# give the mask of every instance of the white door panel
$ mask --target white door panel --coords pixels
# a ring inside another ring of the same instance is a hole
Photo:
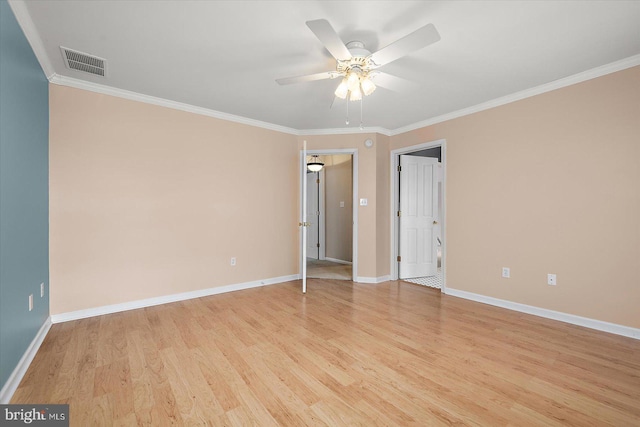
[[[306,228],[307,206],[307,197],[306,172],[307,168],[306,163],[307,141],[304,139],[300,168],[300,183],[302,191],[301,210],[301,216],[299,226],[301,234],[301,246],[300,250],[301,258],[301,268],[302,292],[306,294],[307,282],[307,267],[306,263],[307,251],[307,235]]]
[[[399,219],[400,231],[400,248],[399,279],[430,276],[437,274],[437,258],[436,241],[434,233],[434,223],[437,218],[437,163],[438,159],[414,156],[400,155],[401,170],[400,175],[400,210],[401,214]]]

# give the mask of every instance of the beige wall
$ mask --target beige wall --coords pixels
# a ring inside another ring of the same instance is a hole
[[[333,155],[328,157],[333,161],[327,162],[323,173],[325,181],[325,237],[326,249],[325,256],[334,259],[351,262],[352,258],[353,213],[352,168],[352,162],[351,155]]]
[[[507,105],[391,137],[375,134],[294,136],[93,93],[52,85],[50,97],[50,212],[51,314],[298,273],[299,153],[304,139],[311,149],[357,148],[359,156],[358,172],[359,198],[368,198],[369,206],[358,206],[358,276],[374,278],[389,274],[390,249],[389,238],[389,150],[441,139],[447,140],[447,285],[451,288],[633,327],[640,327],[640,189],[640,66]],[[558,274],[557,287],[546,286],[546,273]],[[500,278],[500,267],[511,267],[512,279]],[[239,266],[229,267],[229,257],[237,256]],[[363,146],[366,138],[375,140],[372,149]]]
[[[637,328],[640,322],[640,66],[485,111],[392,137],[391,150],[443,138],[447,141],[447,185],[446,189],[447,287]],[[547,273],[557,273],[558,286],[547,286]],[[502,266],[511,268],[511,279],[501,279]]]
[[[55,314],[154,297],[294,274],[298,274],[298,150],[295,136],[165,108],[55,85],[50,85],[50,246],[51,314]],[[231,256],[237,257],[237,266],[230,267]]]

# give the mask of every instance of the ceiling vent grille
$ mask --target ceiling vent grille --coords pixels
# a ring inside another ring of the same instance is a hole
[[[76,70],[104,77],[106,73],[106,59],[101,58],[77,51],[60,46],[60,47],[65,64],[67,68]]]

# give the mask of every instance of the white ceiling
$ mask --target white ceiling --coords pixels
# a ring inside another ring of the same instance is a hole
[[[640,53],[640,1],[303,1],[57,1],[14,1],[10,2],[42,65],[49,73],[177,102],[291,129],[295,131],[359,129],[359,103],[350,102],[351,125],[345,126],[346,101],[338,100],[330,110],[337,79],[283,86],[277,85],[275,79],[332,70],[336,62],[305,24],[307,20],[327,19],[345,42],[360,39],[372,53],[430,22],[436,25],[442,40],[385,66],[381,70],[415,82],[413,89],[399,93],[380,88],[364,100],[364,127],[371,129],[397,130],[621,60],[637,66]],[[65,68],[60,51],[60,45],[107,59],[107,78],[103,78]]]

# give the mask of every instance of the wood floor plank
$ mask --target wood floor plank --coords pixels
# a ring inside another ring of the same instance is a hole
[[[478,426],[640,426],[640,341],[443,295],[436,290],[400,281],[364,285],[345,281],[309,279],[307,294],[302,295],[296,281],[53,325],[13,397],[12,403],[69,403],[71,426],[172,426],[195,425],[226,426],[334,426],[338,425],[389,426],[461,425]]]
[[[355,406],[349,405],[340,399],[332,398],[314,404],[311,408],[314,413],[321,419],[325,420],[328,425],[335,426],[368,426],[373,425],[376,421],[375,414],[363,412]]]
[[[309,406],[321,400],[322,396],[326,396],[332,393],[314,377],[310,375],[307,371],[302,369],[285,353],[278,351],[277,348],[269,343],[261,343],[259,350],[262,355],[266,354],[269,356],[264,358],[264,362],[267,366],[287,387],[293,391]]]
[[[190,354],[187,349],[178,350],[171,348],[161,350],[161,357],[167,373],[168,380],[176,400],[176,407],[185,423],[197,425],[206,423],[206,420],[215,419],[219,416],[224,414],[224,411],[216,399],[206,381],[202,375],[197,365],[192,362]]]

